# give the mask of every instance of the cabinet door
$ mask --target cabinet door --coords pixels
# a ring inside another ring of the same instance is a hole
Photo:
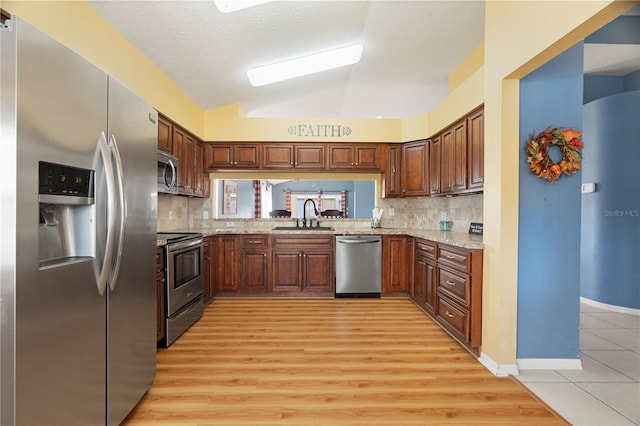
[[[263,168],[290,169],[294,167],[294,149],[293,145],[281,144],[265,144],[263,147],[262,159],[263,157],[262,166]]]
[[[402,154],[402,188],[403,196],[424,196],[429,195],[428,176],[429,153],[427,141],[423,140],[404,144]]]
[[[425,269],[424,273],[425,283],[425,301],[424,305],[426,310],[433,315],[435,315],[435,310],[437,293],[436,270],[435,266],[435,262],[436,261],[424,258],[424,264]]]
[[[268,288],[268,253],[264,250],[243,250],[241,258],[241,287],[244,292],[265,292]]]
[[[158,149],[173,155],[173,145],[172,141],[173,135],[173,124],[171,121],[160,115],[158,117]]]
[[[351,145],[339,144],[328,144],[329,158],[329,169],[353,169],[355,165],[354,153],[354,149]]]
[[[173,126],[173,155],[178,158],[179,162],[178,173],[178,192],[184,193],[185,175],[186,170],[187,172],[187,165],[183,159],[185,148],[186,141],[185,140],[186,133],[182,129],[177,126]]]
[[[441,193],[455,193],[466,189],[466,173],[467,169],[466,152],[467,147],[466,120],[463,120],[444,132],[442,136],[441,169]]]
[[[380,146],[376,144],[354,144],[354,150],[355,168],[360,169],[380,170]]]
[[[194,153],[193,176],[193,187],[194,195],[199,196],[204,196],[204,183],[203,160],[203,145],[202,141],[195,139]]]
[[[259,146],[256,144],[237,144],[234,148],[234,157],[233,162],[235,168],[248,169],[258,168],[260,166],[259,157]]]
[[[430,194],[435,195],[440,194],[441,190],[441,175],[441,136],[439,135],[431,139],[430,146],[429,161],[430,189]]]
[[[163,249],[160,247],[157,248],[157,289],[156,312],[156,319],[157,341],[162,340],[165,336],[165,311],[164,304],[165,290],[164,269],[165,267],[164,262]]]
[[[218,169],[233,168],[233,146],[229,144],[207,143],[206,142],[204,150],[204,165],[205,169]]]
[[[196,142],[195,138],[186,132],[184,136],[183,153],[181,158],[180,156],[179,175],[182,169],[183,181],[183,191],[188,194],[194,194],[194,178]]]
[[[299,251],[277,251],[273,251],[272,256],[273,269],[272,290],[276,292],[281,291],[301,291],[302,263],[302,253]]]
[[[388,236],[383,236],[382,256],[384,260],[382,267],[382,293],[397,293],[406,292],[406,276],[405,272],[407,268],[407,260],[406,256],[407,248],[407,238],[404,236]]]
[[[326,252],[304,252],[302,256],[303,266],[303,275],[302,290],[308,292],[334,293],[334,273],[333,256],[331,251]]]
[[[401,158],[402,146],[399,144],[389,144],[387,148],[387,159],[384,177],[383,197],[389,198],[402,197],[401,182]]]
[[[414,265],[414,276],[413,291],[412,296],[415,302],[420,306],[424,306],[425,302],[426,284],[427,271],[426,264],[426,259],[422,256],[416,254]]]
[[[238,241],[235,236],[217,236],[217,257],[218,269],[216,286],[218,291],[237,291],[239,286],[239,280]]]
[[[483,188],[484,180],[484,134],[483,109],[471,114],[468,120],[468,189],[479,190]]]
[[[320,145],[294,145],[295,155],[295,168],[304,169],[325,169],[325,144]]]

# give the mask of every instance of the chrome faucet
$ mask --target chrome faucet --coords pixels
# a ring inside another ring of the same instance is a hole
[[[310,199],[305,200],[303,207],[303,221],[302,223],[303,227],[306,227],[307,220],[306,215],[307,209],[306,207],[308,202],[310,202],[313,204],[313,208],[316,216],[317,215],[318,215],[317,207],[314,200],[309,198]],[[310,217],[310,227],[312,223],[311,224],[312,219]]]

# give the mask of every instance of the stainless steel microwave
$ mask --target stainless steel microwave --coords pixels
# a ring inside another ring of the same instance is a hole
[[[178,194],[178,171],[179,163],[178,158],[162,151],[158,150],[157,175],[157,191],[160,193]]]

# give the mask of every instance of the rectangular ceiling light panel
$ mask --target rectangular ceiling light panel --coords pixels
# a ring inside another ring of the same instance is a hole
[[[236,11],[255,6],[272,1],[274,0],[214,0],[214,2],[219,11],[223,13],[227,13]]]
[[[260,67],[253,68],[247,72],[248,77],[251,83],[255,87],[315,73],[349,65],[359,62],[363,51],[363,44],[359,44],[351,46],[337,49],[294,59]]]

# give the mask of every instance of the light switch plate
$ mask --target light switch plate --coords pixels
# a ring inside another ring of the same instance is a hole
[[[596,184],[594,183],[583,183],[581,188],[581,192],[584,193],[592,193],[596,191]]]

